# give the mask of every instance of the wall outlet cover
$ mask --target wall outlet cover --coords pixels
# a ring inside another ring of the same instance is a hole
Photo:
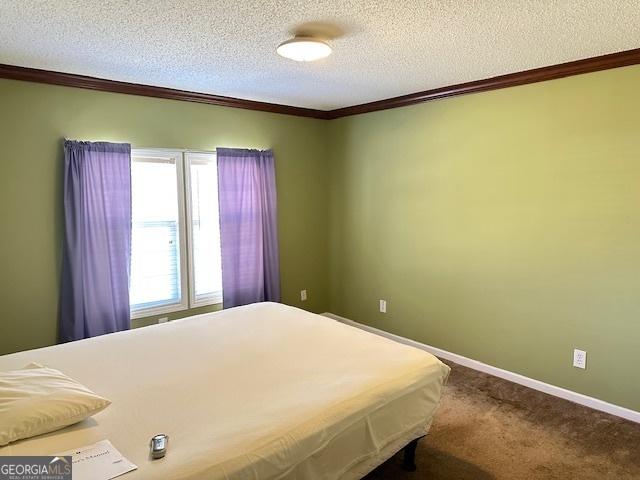
[[[300,297],[301,301],[306,301],[307,299],[307,290],[305,289],[300,291]]]
[[[158,319],[158,323],[167,323],[168,321],[168,317],[162,317]]]
[[[586,369],[587,352],[582,350],[576,349],[574,349],[573,360],[573,366],[578,368],[585,369]]]
[[[380,301],[379,299],[379,311],[382,313],[386,313],[387,311],[387,303],[386,301],[381,299]]]

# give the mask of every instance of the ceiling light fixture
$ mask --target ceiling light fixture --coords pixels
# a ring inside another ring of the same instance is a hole
[[[297,36],[292,39],[285,41],[278,46],[276,51],[279,55],[292,60],[302,62],[308,62],[318,60],[327,57],[332,53],[332,49],[326,42],[311,37]]]

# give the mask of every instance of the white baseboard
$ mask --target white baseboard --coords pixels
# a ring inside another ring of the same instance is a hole
[[[559,387],[512,372],[502,369],[453,353],[403,337],[372,327],[354,321],[331,313],[324,313],[323,315],[346,324],[377,334],[404,344],[419,348],[445,360],[449,360],[463,366],[489,374],[569,401],[597,410],[602,411],[640,424],[640,412],[606,402],[602,400]]]

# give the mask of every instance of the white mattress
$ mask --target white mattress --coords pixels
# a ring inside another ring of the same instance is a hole
[[[272,303],[262,303],[46,348],[0,356],[0,370],[13,370],[34,361],[60,370],[113,402],[106,410],[85,421],[62,430],[0,448],[0,455],[53,454],[107,439],[140,468],[124,477],[128,480],[151,479],[358,479],[409,441],[426,432],[437,407],[450,369],[430,354],[299,309]],[[158,432],[170,435],[169,450],[164,460],[148,459],[148,440]]]

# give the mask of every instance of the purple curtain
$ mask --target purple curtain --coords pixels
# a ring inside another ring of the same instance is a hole
[[[217,148],[217,155],[223,290],[223,307],[227,308],[262,301],[280,301],[279,255],[278,248],[276,191],[274,158],[272,151]]]
[[[129,283],[131,239],[131,148],[129,144],[120,144],[64,141],[64,194],[65,234],[63,257],[59,338],[63,342],[81,339],[122,330],[130,329]]]

